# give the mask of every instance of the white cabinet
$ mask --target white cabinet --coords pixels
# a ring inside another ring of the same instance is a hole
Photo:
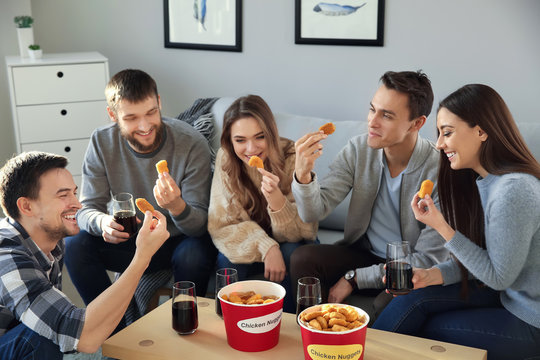
[[[66,156],[69,161],[68,168],[79,186],[83,160],[92,130],[109,122],[104,91],[109,78],[108,59],[96,52],[47,54],[38,60],[31,60],[14,56],[6,57],[7,68],[17,152],[36,150],[50,152]]]

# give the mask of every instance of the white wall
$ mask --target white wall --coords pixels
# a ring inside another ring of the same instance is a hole
[[[111,75],[127,67],[140,68],[148,72],[157,80],[166,115],[177,115],[199,97],[230,96],[253,92],[264,97],[275,111],[332,118],[337,120],[365,118],[369,101],[378,84],[378,79],[386,70],[410,70],[423,69],[431,77],[437,101],[465,83],[480,82],[493,86],[505,99],[517,120],[538,120],[537,102],[540,97],[540,0],[452,0],[386,0],[385,47],[294,45],[294,0],[243,0],[243,52],[239,53],[164,48],[163,21],[163,2],[158,0],[103,0],[83,1],[61,0],[31,0],[35,37],[46,52],[99,51],[109,58]],[[5,76],[1,80],[2,128],[10,122]],[[10,29],[13,18],[2,10],[0,27]],[[15,149],[9,131],[1,131],[0,143],[7,139]],[[13,30],[9,54],[17,54],[15,34]],[[434,116],[427,125],[434,128]],[[8,0],[14,5],[20,1]]]
[[[0,167],[15,153],[16,149],[11,114],[7,76],[7,71],[5,65],[5,55],[19,55],[16,26],[13,20],[15,16],[22,15],[31,15],[31,11],[30,0],[0,0],[0,62],[2,66],[0,73]]]

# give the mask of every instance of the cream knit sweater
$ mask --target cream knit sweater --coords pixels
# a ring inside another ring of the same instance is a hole
[[[217,155],[211,190],[208,218],[208,230],[217,249],[233,263],[247,263],[262,262],[268,250],[282,242],[297,242],[303,240],[316,240],[318,222],[304,223],[299,217],[292,191],[286,195],[286,202],[282,209],[273,212],[267,207],[271,222],[271,226],[274,238],[270,237],[256,222],[252,221],[250,216],[240,204],[236,195],[231,193],[225,185],[229,180],[228,176],[222,169],[222,164],[227,155],[221,148]],[[260,189],[262,176],[257,170],[244,164],[248,175],[258,189]],[[286,161],[285,166],[288,181],[292,181],[295,162],[295,155],[291,155]],[[282,139],[281,143],[282,147],[288,143]]]

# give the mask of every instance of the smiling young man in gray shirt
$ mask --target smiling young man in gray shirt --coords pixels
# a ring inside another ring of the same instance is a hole
[[[422,181],[426,179],[436,180],[439,154],[434,145],[417,134],[432,109],[433,94],[430,82],[424,72],[401,72],[387,72],[381,78],[382,83],[370,103],[367,133],[352,138],[336,157],[327,176],[319,181],[313,170],[315,161],[321,154],[323,147],[320,141],[328,136],[321,132],[308,133],[296,142],[296,165],[292,189],[302,221],[316,221],[325,218],[352,190],[352,195],[342,241],[332,245],[309,245],[299,248],[291,257],[291,272],[293,281],[305,276],[317,276],[321,282],[324,302],[341,302],[355,290],[383,288],[384,263],[386,243],[408,241],[412,249],[413,266],[427,267],[447,259],[448,252],[444,247],[444,240],[437,232],[417,221],[410,208],[410,201],[419,189]],[[436,189],[432,197],[438,202]]]

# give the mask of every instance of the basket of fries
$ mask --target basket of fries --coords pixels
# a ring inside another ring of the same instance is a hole
[[[278,344],[282,313],[283,301],[286,291],[281,285],[268,281],[251,280],[236,282],[226,286],[217,293],[221,305],[228,343],[233,348],[241,351],[252,352],[268,350]]]
[[[304,310],[298,316],[298,322],[301,327],[301,332],[305,358],[306,360],[319,359],[337,359],[362,360],[364,356],[365,341],[369,317],[367,313],[361,309],[353,306],[341,304],[331,304],[315,305]]]

